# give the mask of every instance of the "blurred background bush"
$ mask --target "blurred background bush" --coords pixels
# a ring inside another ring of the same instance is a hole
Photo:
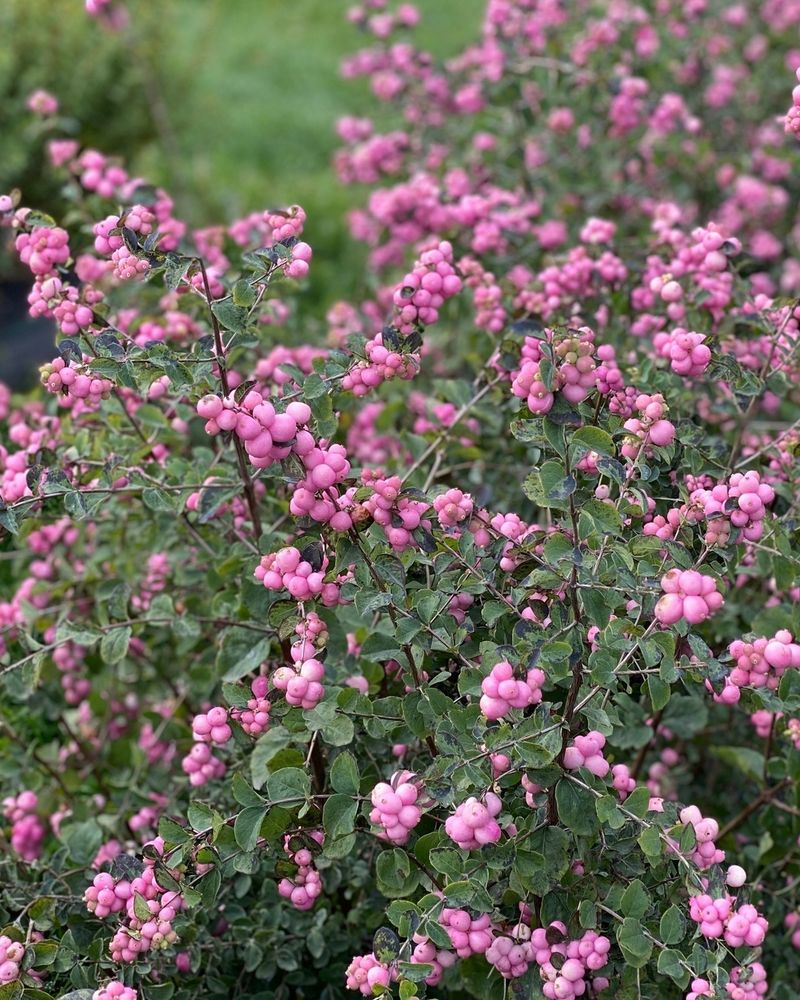
[[[65,131],[103,152],[123,156],[131,169],[166,187],[177,200],[180,213],[193,224],[205,225],[272,205],[302,203],[309,215],[308,231],[320,251],[316,280],[325,286],[323,297],[341,295],[343,213],[358,195],[339,186],[329,165],[336,142],[334,123],[341,114],[367,114],[376,107],[363,82],[344,81],[338,73],[341,59],[362,44],[358,31],[346,21],[347,1],[335,0],[130,0],[131,26],[124,32],[113,34],[85,15],[82,0],[1,0],[0,37],[13,42],[0,48],[0,191],[22,187],[24,203],[51,209],[57,194],[41,172],[45,136],[25,108],[25,97],[41,86],[59,98]],[[434,53],[454,52],[477,32],[482,0],[458,0],[457,4],[423,0],[421,38]],[[321,269],[330,257],[336,258],[324,275]]]
[[[314,277],[308,296],[320,307],[357,293],[364,251],[346,238],[345,211],[359,200],[358,191],[340,186],[329,163],[336,145],[335,122],[341,114],[368,114],[376,109],[363,81],[344,81],[339,74],[340,60],[363,43],[358,31],[346,21],[347,1],[333,0],[129,0],[130,27],[117,34],[85,15],[83,0],[0,0],[0,192],[20,187],[24,203],[59,217],[59,192],[44,164],[45,142],[53,134],[24,107],[27,96],[41,87],[60,100],[60,133],[124,159],[131,170],[166,188],[175,197],[179,214],[194,225],[208,225],[271,206],[301,203],[310,217],[306,232],[315,249]],[[17,384],[33,377],[35,366],[50,355],[50,330],[26,318],[27,283],[11,254],[0,252],[0,380]],[[421,0],[423,44],[438,55],[454,52],[476,34],[483,0]]]

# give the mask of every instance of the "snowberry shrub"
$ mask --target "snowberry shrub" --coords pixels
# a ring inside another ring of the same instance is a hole
[[[0,997],[342,997],[346,992],[411,997],[793,997],[798,976],[800,669],[797,509],[800,396],[796,111],[785,112],[800,51],[787,48],[800,8],[787,2],[619,4],[489,0],[479,41],[443,66],[395,32],[416,26],[415,8],[371,0],[349,16],[377,41],[345,63],[347,76],[364,75],[386,109],[376,121],[345,119],[336,165],[344,181],[372,186],[349,225],[370,248],[369,299],[336,305],[323,320],[304,315],[302,287],[314,278],[313,223],[297,205],[190,232],[168,198],[98,150],[54,147],[52,161],[75,201],[66,225],[4,194],[0,216],[32,281],[31,310],[55,321],[56,352],[33,399],[0,394],[2,772]]]

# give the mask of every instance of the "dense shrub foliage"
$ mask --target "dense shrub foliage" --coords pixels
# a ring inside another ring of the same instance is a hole
[[[54,319],[57,347],[35,399],[2,397],[0,723],[3,822],[0,828],[0,1000],[348,996],[450,997],[793,998],[800,973],[800,754],[800,639],[797,537],[800,341],[796,143],[800,128],[799,49],[790,48],[800,19],[796,0],[730,4],[721,0],[488,0],[481,38],[444,66],[426,54],[415,8],[371,0],[350,15],[370,41],[343,69],[367,77],[381,107],[374,120],[343,118],[335,170],[366,193],[348,224],[371,256],[362,300],[309,317],[301,293],[315,273],[302,207],[272,208],[231,223],[188,232],[167,194],[130,175],[112,155],[59,137],[48,146],[51,166],[71,203],[64,221],[25,207],[25,191],[0,196],[3,230],[32,279],[30,312]],[[113,21],[117,4],[89,0],[90,14]]]

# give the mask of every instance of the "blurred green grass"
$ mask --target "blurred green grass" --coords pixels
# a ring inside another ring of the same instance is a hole
[[[59,216],[63,208],[58,185],[46,167],[44,148],[50,124],[34,120],[24,107],[27,94],[42,86],[61,100],[60,128],[107,153],[123,157],[132,172],[162,185],[175,197],[178,213],[196,227],[222,223],[251,211],[298,203],[308,211],[307,237],[316,251],[307,297],[310,303],[328,303],[365,292],[364,248],[347,239],[347,209],[364,202],[365,192],[340,185],[330,162],[337,145],[335,122],[343,114],[374,116],[379,131],[392,122],[392,112],[371,96],[367,80],[343,80],[339,70],[342,58],[375,41],[346,21],[350,0],[122,0],[133,15],[129,29],[117,36],[86,15],[79,0],[0,0],[0,38],[13,44],[0,44],[0,192],[20,185],[24,202]],[[412,36],[415,43],[439,56],[453,55],[478,34],[484,0],[417,0],[423,20]],[[0,260],[0,280],[14,272],[12,255]]]
[[[340,60],[370,40],[345,20],[349,3],[332,0],[169,0],[159,8],[160,29],[168,43],[168,68],[154,66],[175,143],[153,143],[138,155],[136,167],[177,193],[179,207],[195,225],[224,220],[257,209],[299,202],[310,216],[306,231],[315,251],[313,295],[327,302],[356,292],[362,252],[346,240],[344,215],[363,195],[338,183],[330,162],[336,146],[335,123],[340,114],[382,114],[365,80],[346,81],[339,74]],[[452,55],[478,34],[483,0],[421,0],[422,23],[415,36],[419,44],[441,56]],[[148,59],[146,46],[139,45],[141,58]]]

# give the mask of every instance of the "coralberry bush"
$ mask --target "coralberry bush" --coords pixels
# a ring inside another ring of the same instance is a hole
[[[0,217],[19,260],[31,271],[31,312],[53,319],[57,346],[33,398],[0,397],[2,773],[0,1000],[362,996],[437,997],[793,998],[800,973],[800,641],[797,509],[800,480],[800,288],[797,162],[800,50],[790,48],[800,14],[796,1],[616,3],[490,0],[477,42],[442,66],[403,34],[420,20],[412,5],[370,0],[349,15],[374,41],[344,64],[347,76],[365,76],[384,109],[373,120],[344,119],[336,168],[344,182],[367,185],[349,228],[370,249],[363,299],[314,318],[304,310],[303,287],[314,279],[313,223],[297,205],[190,232],[166,192],[130,175],[111,153],[54,141],[50,160],[73,204],[62,225],[12,192],[0,197]],[[90,15],[107,18],[118,3],[88,3]]]

